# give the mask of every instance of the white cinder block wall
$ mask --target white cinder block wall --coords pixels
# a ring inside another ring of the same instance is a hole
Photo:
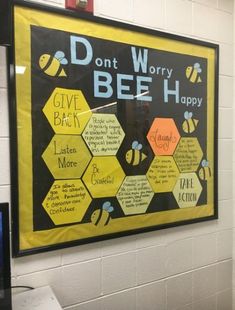
[[[214,42],[220,44],[219,145],[219,220],[121,238],[28,257],[12,260],[12,279],[14,285],[28,285],[36,287],[50,285],[64,308],[68,310],[179,310],[232,310],[232,254],[233,244],[232,240],[233,230],[233,162],[235,165],[235,156],[233,150],[233,93],[233,32],[234,25],[233,12],[233,0],[94,0],[96,15],[191,37]],[[10,201],[9,150],[8,112],[5,49],[0,47],[0,201]],[[36,0],[53,5],[63,6],[64,0]]]

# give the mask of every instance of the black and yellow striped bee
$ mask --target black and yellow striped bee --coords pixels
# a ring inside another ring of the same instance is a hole
[[[91,221],[94,225],[99,226],[106,226],[109,222],[111,218],[110,213],[114,211],[114,207],[111,205],[110,201],[107,201],[103,203],[102,208],[97,209],[92,213],[91,217]]]
[[[126,154],[126,159],[127,163],[128,163],[134,166],[139,165],[143,160],[147,158],[147,157],[141,150],[143,146],[137,141],[133,141],[132,145],[132,149],[128,150]]]
[[[184,116],[185,119],[182,125],[182,128],[185,133],[190,133],[194,132],[197,127],[199,120],[197,120],[193,118],[192,119],[193,113],[191,112],[185,111]]]
[[[202,159],[201,166],[202,166],[199,171],[199,176],[201,180],[205,180],[207,181],[211,176],[211,170],[209,166],[209,161],[208,161],[204,159],[203,161]]]
[[[186,76],[189,80],[190,82],[194,83],[198,83],[202,82],[202,80],[200,76],[200,74],[202,71],[201,67],[200,69],[200,64],[198,63],[196,63],[192,66],[188,66],[186,69]]]
[[[48,54],[44,54],[40,56],[39,63],[40,68],[44,71],[47,75],[55,77],[65,77],[67,76],[62,66],[62,65],[66,65],[68,64],[68,60],[65,57],[65,56],[64,52],[60,51],[57,51],[54,56],[52,56]]]

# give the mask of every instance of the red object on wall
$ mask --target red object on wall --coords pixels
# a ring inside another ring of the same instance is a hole
[[[68,9],[76,10],[85,12],[90,13],[94,14],[93,13],[93,0],[88,0],[88,4],[86,8],[82,8],[76,7],[76,0],[65,0],[65,8]]]

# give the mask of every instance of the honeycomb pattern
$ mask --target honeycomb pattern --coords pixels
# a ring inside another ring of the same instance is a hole
[[[180,208],[195,207],[201,195],[202,187],[199,179],[196,173],[203,156],[200,144],[196,137],[181,137],[175,122],[173,118],[154,118],[146,137],[148,143],[155,155],[152,161],[150,159],[146,175],[125,175],[121,165],[116,155],[122,144],[125,134],[118,120],[114,114],[92,113],[81,90],[55,88],[44,107],[43,111],[55,134],[43,153],[42,158],[54,178],[54,182],[42,203],[43,207],[55,225],[81,222],[94,199],[107,199],[99,209],[90,210],[90,222],[94,227],[105,226],[110,223],[114,209],[107,197],[116,197],[121,211],[125,216],[146,213],[153,197],[163,193],[173,193],[175,200]],[[148,156],[141,153],[139,144],[134,140],[133,149],[124,154],[128,163],[127,154],[131,154],[132,161],[136,159],[137,166]]]

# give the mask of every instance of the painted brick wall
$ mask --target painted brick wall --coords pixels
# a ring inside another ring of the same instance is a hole
[[[234,156],[233,155],[233,82],[233,0],[116,0],[95,0],[95,14],[107,18],[114,19],[195,38],[220,43],[219,147],[219,220],[116,239],[18,259],[12,260],[12,279],[14,285],[28,285],[36,287],[50,284],[65,310],[174,310],[232,310],[232,279],[233,189],[232,185]],[[0,47],[0,179],[0,202],[10,201],[9,152],[8,106],[7,97],[6,66],[5,48]],[[36,0],[40,2],[63,7],[63,0]]]

